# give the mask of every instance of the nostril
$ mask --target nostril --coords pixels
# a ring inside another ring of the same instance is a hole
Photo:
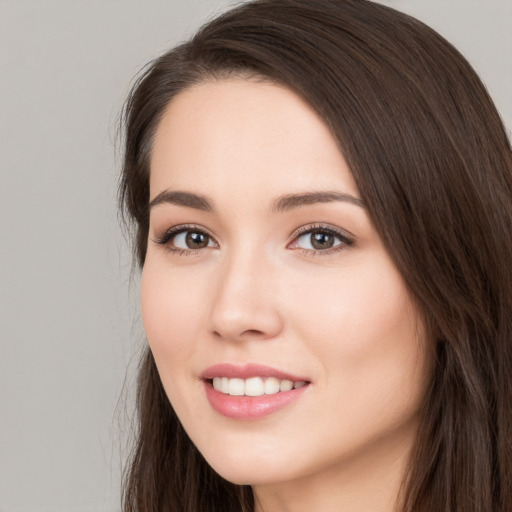
[[[253,338],[265,338],[266,336],[264,332],[260,330],[254,329],[248,329],[236,334],[230,333],[226,330],[225,334],[222,334],[223,330],[214,330],[212,335],[216,338],[226,338],[224,339],[231,338],[241,340]]]
[[[243,335],[254,336],[264,336],[264,334],[262,331],[253,329],[250,329],[243,332],[242,333],[242,337]]]

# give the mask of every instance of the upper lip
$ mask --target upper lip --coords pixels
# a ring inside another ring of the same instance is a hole
[[[210,380],[216,377],[222,377],[246,379],[253,377],[274,377],[281,380],[302,381],[309,381],[309,379],[299,376],[265,365],[251,363],[242,365],[237,365],[226,363],[221,363],[209,367],[201,373],[201,378],[205,380]]]

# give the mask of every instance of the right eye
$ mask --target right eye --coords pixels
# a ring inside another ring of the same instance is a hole
[[[196,228],[186,227],[181,226],[169,230],[156,242],[160,245],[166,246],[167,249],[173,251],[178,251],[183,254],[189,252],[211,247],[217,247],[217,245],[211,236],[206,232]]]
[[[214,245],[211,239],[208,234],[202,232],[196,231],[183,231],[173,237],[173,245],[178,248],[183,249],[201,249],[210,246]]]

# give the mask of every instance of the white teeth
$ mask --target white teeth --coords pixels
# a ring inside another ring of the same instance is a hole
[[[263,380],[259,377],[255,377],[251,378],[245,380],[245,395],[252,396],[260,396],[264,395],[264,385]]]
[[[293,381],[289,380],[282,380],[280,383],[280,391],[288,391],[292,389],[293,389]]]
[[[270,395],[299,388],[305,385],[306,381],[298,381],[294,382],[287,379],[280,380],[274,377],[265,378],[259,377],[254,377],[246,379],[221,377],[215,377],[213,380],[213,388],[223,393],[235,396],[255,396]]]
[[[278,379],[274,377],[270,377],[265,380],[264,387],[265,394],[269,395],[272,394],[279,392],[280,388]]]
[[[243,379],[233,378],[234,379],[229,379],[228,388],[228,393],[231,395],[240,396],[245,394],[245,383]]]
[[[213,386],[215,389],[227,394],[229,393],[229,379],[225,377],[215,377],[213,380]]]

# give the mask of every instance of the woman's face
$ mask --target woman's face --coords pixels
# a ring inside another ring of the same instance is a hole
[[[413,438],[430,371],[423,323],[400,276],[373,226],[345,160],[328,128],[309,106],[290,90],[267,83],[238,79],[204,83],[184,91],[170,103],[158,127],[152,152],[150,185],[151,197],[149,240],[141,287],[143,323],[166,393],[189,436],[213,468],[229,481],[259,485],[339,473],[362,462],[402,460]]]

